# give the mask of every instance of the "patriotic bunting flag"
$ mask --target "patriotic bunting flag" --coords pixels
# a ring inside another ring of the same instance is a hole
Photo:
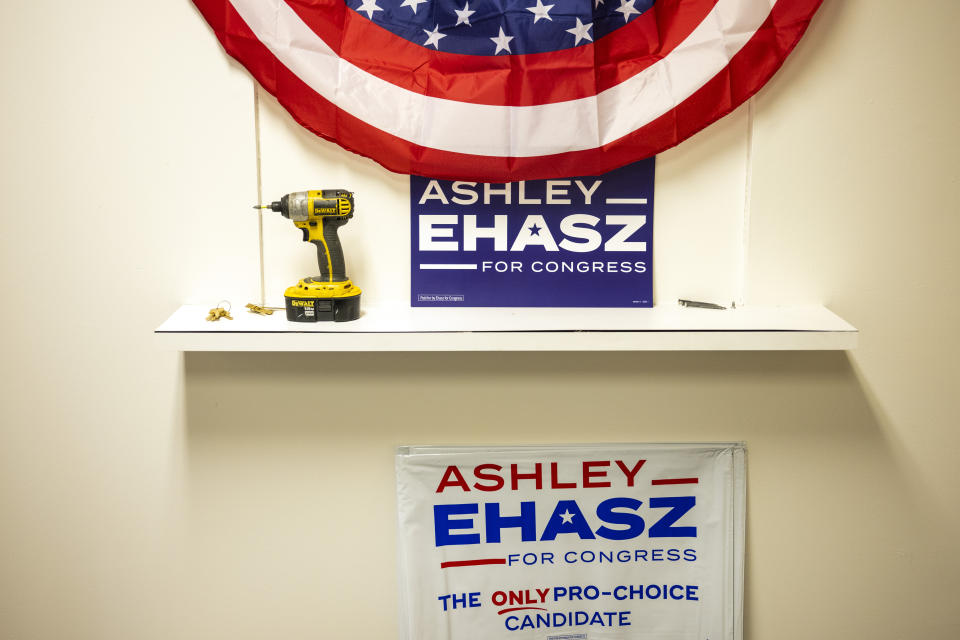
[[[238,59],[298,122],[318,135],[375,160],[392,171],[450,179],[498,182],[602,173],[668,149],[735,109],[763,86],[801,38],[821,0],[329,0],[193,0],[229,54]]]

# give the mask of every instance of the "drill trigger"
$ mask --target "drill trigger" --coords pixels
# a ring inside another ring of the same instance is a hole
[[[309,240],[309,231],[306,227],[302,227],[301,229],[303,237],[303,241],[308,242]]]

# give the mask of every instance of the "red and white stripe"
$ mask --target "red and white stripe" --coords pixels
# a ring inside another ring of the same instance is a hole
[[[673,146],[729,112],[755,93],[774,73],[799,40],[821,0],[662,0],[625,26],[592,44],[549,53],[505,56],[468,56],[433,50],[405,41],[350,10],[339,0],[306,6],[281,0],[194,0],[224,45],[305,127],[394,171],[440,178],[499,181],[597,174],[652,155]]]

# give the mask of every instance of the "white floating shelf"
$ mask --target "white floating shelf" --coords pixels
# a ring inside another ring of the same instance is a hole
[[[155,331],[163,345],[179,351],[568,351],[777,350],[846,350],[856,348],[858,330],[822,306],[748,307],[726,310],[711,310],[670,305],[646,309],[573,309],[435,308],[365,309],[360,319],[350,322],[288,323],[282,310],[270,316],[259,316],[237,307],[233,311],[234,320],[205,321],[209,307],[183,306]]]

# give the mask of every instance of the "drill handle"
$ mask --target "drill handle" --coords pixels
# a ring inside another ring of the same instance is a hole
[[[344,255],[338,235],[339,228],[348,222],[348,218],[332,217],[326,219],[323,224],[323,240],[311,240],[316,246],[321,279],[330,282],[341,282],[347,280]]]

